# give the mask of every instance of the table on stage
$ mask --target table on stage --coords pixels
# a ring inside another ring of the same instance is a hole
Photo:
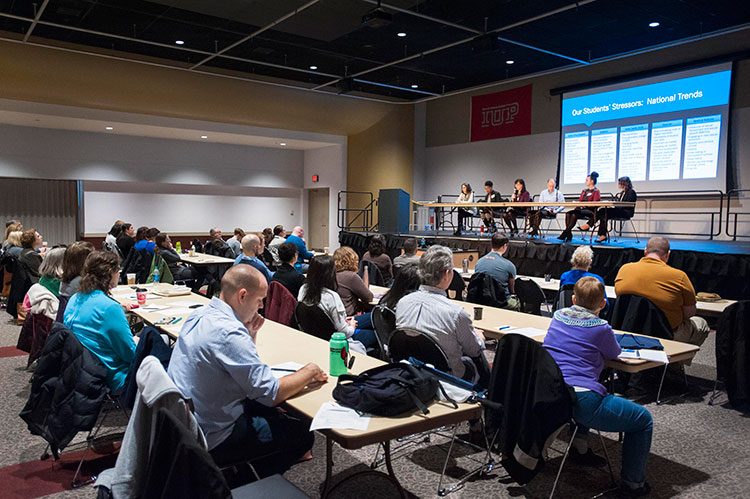
[[[439,211],[447,208],[451,210],[459,208],[477,208],[481,210],[483,208],[493,209],[506,208],[530,208],[526,212],[526,218],[531,211],[538,210],[545,207],[559,207],[573,209],[581,207],[596,208],[634,208],[637,204],[633,202],[609,201],[596,201],[544,202],[494,202],[490,203],[486,202],[462,203],[439,203],[435,202],[423,203],[412,201],[412,203]],[[596,224],[596,218],[597,210],[594,211],[594,221]],[[438,220],[442,217],[436,216],[434,220]],[[439,226],[436,222],[436,230]]]
[[[697,314],[704,317],[717,316],[721,315],[725,309],[736,302],[736,300],[724,299],[716,302],[696,301]],[[547,282],[544,277],[539,277],[522,275],[518,275],[517,278],[522,278],[529,279],[537,283],[544,291],[556,293],[560,287],[560,279],[551,279]],[[608,299],[611,300],[616,299],[616,295],[614,286],[605,286],[605,292]],[[460,273],[465,280],[469,280],[475,271],[471,270],[465,273],[460,268],[453,268],[456,272]]]
[[[396,478],[391,463],[390,440],[481,417],[482,409],[479,404],[459,404],[458,410],[446,403],[437,402],[430,406],[430,413],[425,415],[420,413],[406,416],[389,418],[372,416],[366,431],[335,429],[319,431],[326,436],[326,475],[323,498],[333,490],[333,442],[346,449],[356,449],[373,444],[383,444],[388,476],[398,489],[401,497],[405,499],[407,495]],[[257,335],[258,351],[262,361],[271,366],[291,361],[303,364],[312,362],[328,371],[330,350],[328,342],[267,319]],[[131,311],[173,338],[177,338],[184,320],[194,310],[185,311],[183,306],[190,302],[196,305],[205,305],[210,301],[204,296],[193,293],[188,295],[172,297],[148,297],[145,308],[138,308]],[[316,415],[322,404],[333,401],[332,391],[336,385],[336,378],[331,377],[327,383],[303,391],[285,402],[285,407],[311,419]],[[358,374],[368,369],[383,365],[382,361],[359,353],[350,374]],[[128,286],[119,286],[113,290],[113,297],[122,304],[135,303],[130,297],[135,291]],[[156,324],[158,320],[171,315],[184,318],[176,325]],[[157,311],[148,310],[148,304],[169,306],[176,303],[175,314],[169,314],[170,307]],[[171,289],[171,285],[161,284],[146,289],[154,291]],[[362,473],[357,473],[337,483],[335,487],[352,477]]]
[[[230,265],[234,263],[234,259],[227,258],[218,256],[195,252],[192,256],[188,254],[181,254],[180,257],[183,262],[192,264],[193,265],[210,265],[223,264]]]

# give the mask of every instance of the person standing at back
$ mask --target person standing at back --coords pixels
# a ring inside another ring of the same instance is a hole
[[[514,294],[514,286],[516,274],[516,267],[512,262],[504,257],[508,247],[509,241],[507,237],[497,233],[492,236],[491,245],[492,249],[489,253],[478,260],[475,269],[475,273],[481,273],[486,274],[492,277],[501,285],[505,292],[507,299],[507,304],[505,308],[512,310],[520,310],[520,302]]]
[[[701,346],[709,333],[709,326],[705,319],[697,316],[695,290],[686,273],[667,264],[670,253],[670,246],[668,240],[662,237],[653,237],[648,241],[641,261],[625,264],[620,268],[615,279],[615,291],[617,295],[631,294],[647,298],[663,311],[673,330],[674,340]]]

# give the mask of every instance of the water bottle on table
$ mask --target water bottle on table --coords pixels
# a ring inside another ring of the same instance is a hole
[[[330,376],[338,376],[347,374],[347,364],[349,352],[348,350],[349,346],[345,333],[338,332],[333,334],[330,340]]]
[[[158,284],[160,281],[160,275],[159,271],[158,266],[156,266],[154,267],[153,276],[153,282],[154,284]]]

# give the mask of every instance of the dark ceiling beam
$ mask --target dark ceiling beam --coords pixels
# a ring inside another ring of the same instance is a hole
[[[483,34],[478,34],[454,42],[408,56],[398,60],[387,63],[347,76],[353,78],[357,78],[363,75],[416,59],[457,46],[467,43],[485,35]],[[542,19],[548,17],[595,2],[597,0],[583,0],[538,15],[486,32],[489,33],[498,33]],[[334,85],[344,78],[339,78],[317,86],[313,89],[318,90],[330,85]]]
[[[277,19],[271,23],[242,38],[238,41],[234,42],[194,65],[188,69],[193,70],[211,60],[259,35],[301,12],[305,10],[313,5],[317,4],[320,0],[310,0],[310,1]]]
[[[377,0],[360,0],[366,3],[368,3],[397,12],[402,13],[441,24],[445,26],[449,26],[457,29],[475,34],[483,34],[483,30],[479,30],[455,23],[417,12],[381,2]]]
[[[44,0],[40,9],[36,11],[36,4],[34,4],[34,8],[36,12],[35,15],[34,19],[24,35],[23,42],[27,42],[37,24],[38,24],[39,20],[44,12],[50,0]]]

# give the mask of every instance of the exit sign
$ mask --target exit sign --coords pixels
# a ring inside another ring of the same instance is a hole
[[[312,182],[318,182],[319,180],[319,175],[312,175]]]

